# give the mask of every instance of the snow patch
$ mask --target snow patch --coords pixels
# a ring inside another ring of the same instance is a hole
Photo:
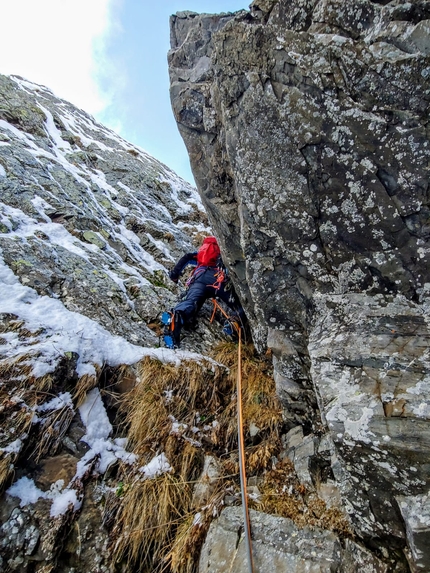
[[[61,492],[64,483],[62,479],[54,483],[49,491],[45,492],[39,489],[35,484],[33,480],[27,477],[22,477],[5,492],[9,495],[20,499],[20,507],[24,507],[30,504],[34,504],[40,499],[52,499],[53,501],[50,512],[51,517],[58,517],[65,514],[71,503],[73,506],[73,511],[77,511],[81,507],[82,501],[78,499],[76,490],[67,488]]]
[[[9,444],[5,447],[0,450],[5,454],[8,453],[19,453],[22,447],[23,443],[21,439],[17,439]]]
[[[109,436],[112,431],[112,426],[110,422],[98,388],[95,388],[88,392],[84,402],[79,408],[81,418],[86,428],[86,434],[80,439],[90,446],[90,449],[78,464],[77,477],[82,477],[95,457],[99,456],[95,469],[97,473],[103,474],[114,463],[120,459],[128,463],[134,463],[138,457],[124,449],[128,440],[124,439],[109,440]]]
[[[158,476],[171,471],[172,469],[168,461],[166,456],[164,452],[154,457],[148,464],[138,469],[143,474],[145,479],[152,479]]]
[[[11,313],[17,315],[19,319],[24,321],[27,329],[33,332],[43,329],[43,333],[33,340],[30,347],[16,335],[10,337],[2,336],[8,343],[0,346],[0,358],[11,359],[26,355],[34,376],[39,377],[54,371],[60,359],[68,352],[75,352],[78,356],[76,369],[79,376],[96,374],[94,365],[101,365],[117,366],[121,364],[135,364],[147,356],[165,363],[172,363],[178,366],[184,360],[206,361],[216,364],[199,354],[185,351],[177,351],[161,348],[140,347],[130,343],[120,336],[113,335],[95,321],[79,313],[70,311],[59,300],[39,295],[34,289],[22,285],[9,267],[4,263],[0,253],[0,313]]]
[[[37,407],[37,412],[43,412],[61,409],[67,407],[73,410],[73,402],[71,394],[69,392],[65,392],[60,394],[49,401]]]
[[[71,147],[69,142],[63,140],[61,136],[61,132],[57,128],[54,122],[53,116],[52,116],[51,112],[39,104],[39,108],[42,110],[46,117],[46,121],[45,123],[48,134],[55,146],[59,148],[66,149],[71,151]]]

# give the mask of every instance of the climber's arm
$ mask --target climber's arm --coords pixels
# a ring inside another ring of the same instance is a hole
[[[178,282],[179,278],[186,266],[190,264],[193,265],[197,265],[197,252],[191,252],[193,253],[188,253],[183,256],[176,264],[173,269],[169,273],[170,278],[174,283]]]

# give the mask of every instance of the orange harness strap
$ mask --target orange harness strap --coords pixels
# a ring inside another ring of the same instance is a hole
[[[231,320],[230,316],[226,313],[215,298],[211,299],[214,306],[210,321],[211,324],[214,320],[215,316],[217,310],[219,310],[223,315],[230,323],[236,331],[238,333],[240,333],[240,325],[235,320]]]
[[[219,290],[226,277],[225,273],[222,269],[218,269],[218,271],[215,275],[215,279],[216,279],[215,283],[211,285],[206,285],[212,287],[216,290]]]

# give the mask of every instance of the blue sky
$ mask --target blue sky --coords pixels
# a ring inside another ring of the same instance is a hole
[[[193,182],[187,154],[174,120],[170,105],[167,54],[170,47],[169,15],[181,10],[212,13],[231,12],[248,8],[251,0],[160,0],[154,3],[147,0],[12,0],[2,7],[2,32],[0,36],[0,73],[21,75],[32,81],[46,85],[58,95],[84,109],[130,141],[140,146],[189,181]]]
[[[247,9],[251,1],[243,0],[163,0],[153,3],[143,0],[126,0],[116,11],[116,19],[121,25],[122,30],[112,37],[107,47],[107,53],[114,66],[126,71],[123,86],[118,86],[111,104],[100,116],[105,123],[115,126],[115,119],[119,121],[121,134],[131,141],[138,144],[187,179],[192,181],[187,154],[174,120],[170,105],[167,63],[167,53],[170,47],[169,15],[181,10],[189,10],[197,12],[226,12]],[[109,77],[102,79],[103,86],[111,81]]]

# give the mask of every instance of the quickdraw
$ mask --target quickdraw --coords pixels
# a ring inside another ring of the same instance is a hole
[[[207,285],[212,287],[217,291],[225,281],[226,277],[226,274],[224,270],[220,268],[218,268],[218,270],[216,274],[215,273],[215,278],[216,280],[214,284],[210,285]]]

